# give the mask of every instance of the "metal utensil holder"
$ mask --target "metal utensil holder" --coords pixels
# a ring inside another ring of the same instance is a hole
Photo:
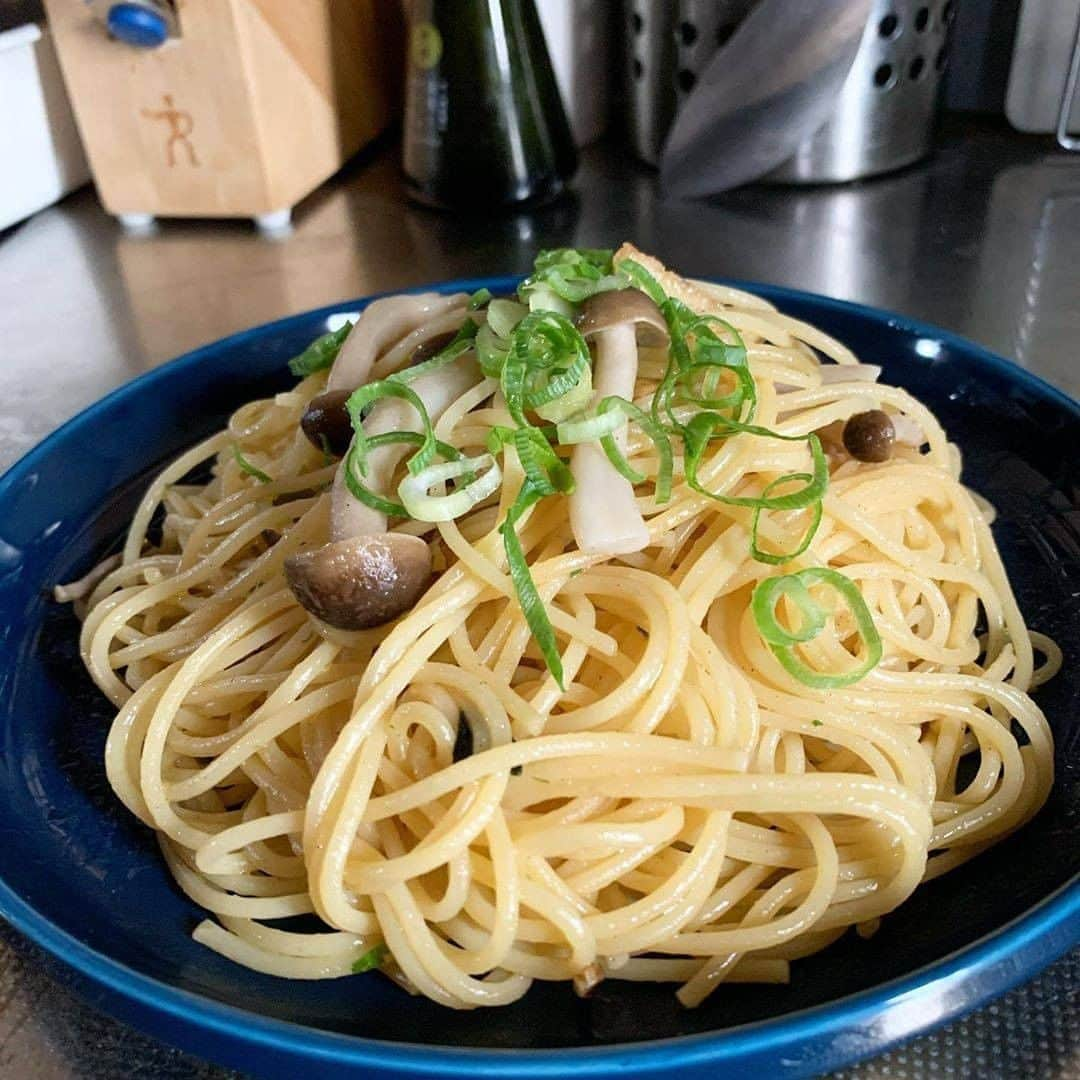
[[[841,182],[891,171],[918,160],[930,150],[941,79],[947,65],[949,31],[955,15],[955,0],[875,0],[855,61],[829,120],[800,145],[794,155],[766,177],[770,180],[795,183]],[[754,6],[755,0],[679,0],[678,4],[654,0],[623,0],[626,25],[629,128],[635,153],[648,162],[658,164],[669,128],[682,100],[694,89],[698,76]]]

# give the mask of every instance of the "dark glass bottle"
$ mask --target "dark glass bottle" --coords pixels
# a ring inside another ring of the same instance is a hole
[[[407,0],[409,24],[403,162],[409,194],[426,205],[477,210],[550,199],[559,193],[576,168],[577,156],[533,0]]]

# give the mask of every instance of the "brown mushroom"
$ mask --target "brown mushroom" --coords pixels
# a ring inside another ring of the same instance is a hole
[[[376,535],[361,536],[330,543],[318,549],[295,554],[285,561],[286,580],[303,607],[330,625],[343,630],[360,630],[380,625],[393,619],[414,605],[427,586],[431,573],[431,555],[427,544],[420,538],[404,533],[384,533]]]
[[[352,423],[346,407],[351,391],[345,390],[327,391],[311,399],[300,420],[302,430],[313,445],[341,458],[347,451],[353,435]]]
[[[886,461],[890,458],[893,444],[896,438],[895,428],[889,415],[881,409],[874,409],[852,415],[847,421],[843,430],[843,443],[849,454],[854,458],[862,462],[878,463]]]
[[[414,366],[432,358],[453,341],[456,336],[455,331],[447,331],[435,335],[420,343],[409,358],[409,366]]]
[[[299,603],[314,616],[339,629],[359,630],[389,622],[416,603],[430,579],[432,568],[429,546],[417,537],[387,531],[387,515],[352,495],[342,466],[338,467],[330,493],[330,542],[318,549],[301,552],[285,560],[285,576]],[[466,295],[423,294],[380,299],[367,306],[335,360],[324,395],[312,400],[300,424],[314,445],[326,445],[339,456],[346,456],[354,434],[346,403],[354,388],[398,370],[408,362],[419,364],[446,346],[465,316]],[[434,424],[448,405],[482,378],[474,358],[467,355],[435,371],[419,375],[411,385]],[[387,397],[375,402],[362,423],[368,437],[393,431],[420,431],[420,419],[411,403]],[[395,468],[409,446],[393,442],[368,451],[364,484],[370,492],[389,497]]]
[[[647,295],[633,288],[596,294],[584,301],[576,323],[581,334],[595,345],[593,383],[597,400],[613,395],[632,400],[637,377],[638,345],[657,347],[669,342],[668,327],[657,305]],[[581,551],[611,555],[640,551],[648,544],[648,531],[637,505],[633,486],[613,466],[597,441],[576,445],[570,464],[577,485],[570,499],[569,514],[576,543]],[[616,433],[615,439],[621,450],[625,450],[625,432]]]
[[[576,321],[578,330],[586,339],[620,327],[634,327],[637,344],[654,347],[666,345],[669,340],[669,331],[663,315],[656,303],[646,294],[638,289],[628,288],[596,293],[583,302]]]
[[[301,418],[301,427],[310,442],[315,446],[340,458],[346,454],[354,432],[346,403],[351,394],[350,390],[332,390],[316,396],[310,401]],[[453,330],[435,335],[419,344],[410,357],[410,366],[419,364],[433,357],[450,343],[456,335]]]
[[[427,545],[416,537],[387,531],[387,514],[354,497],[346,481],[344,466],[339,466],[330,493],[330,543],[318,550],[300,553],[286,561],[286,577],[299,602],[312,614],[335,627],[352,630],[368,628],[392,620],[415,603],[424,590],[431,574],[431,559]],[[466,354],[445,366],[416,378],[411,386],[423,403],[430,420],[435,423],[449,405],[482,378],[474,358]],[[364,433],[370,438],[386,431],[419,430],[420,420],[412,405],[395,398],[378,400],[363,421]],[[409,446],[395,443],[373,449],[367,454],[365,486],[376,494],[392,499],[391,485],[397,466]]]

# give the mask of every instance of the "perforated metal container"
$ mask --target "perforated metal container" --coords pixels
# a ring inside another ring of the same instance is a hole
[[[771,180],[800,183],[850,181],[899,168],[923,157],[930,149],[942,75],[947,63],[949,30],[955,10],[955,0],[876,0],[855,60],[830,119],[802,143],[793,157],[767,176]],[[625,0],[629,126],[635,151],[644,159],[656,165],[679,102],[693,90],[698,76],[754,6],[755,0],[680,0],[676,3],[648,0]],[[750,62],[747,57],[735,56],[731,62]]]
[[[626,56],[624,66],[627,81],[625,99],[628,112],[628,129],[635,154],[650,164],[657,165],[663,144],[675,114],[675,5],[668,0],[624,0]]]

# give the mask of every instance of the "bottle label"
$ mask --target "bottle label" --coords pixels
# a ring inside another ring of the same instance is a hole
[[[444,54],[444,43],[442,33],[430,18],[417,17],[410,25],[408,43],[408,66],[406,82],[406,105],[403,159],[406,175],[421,187],[434,179],[442,151],[442,142],[448,119],[449,96],[446,80],[438,69]],[[422,13],[430,15],[430,8]]]
[[[422,20],[414,25],[410,37],[409,51],[412,64],[424,71],[434,68],[439,62],[443,53],[443,40],[440,32],[434,24]]]

